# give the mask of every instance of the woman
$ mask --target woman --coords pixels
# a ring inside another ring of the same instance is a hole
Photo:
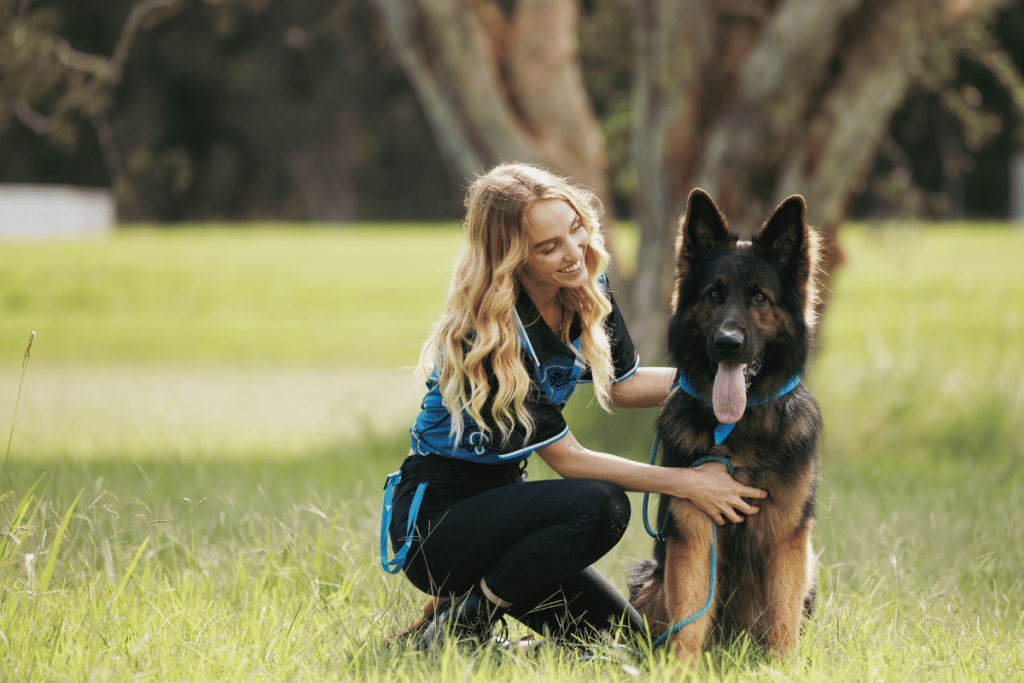
[[[659,493],[690,499],[717,523],[738,522],[759,510],[742,498],[764,498],[766,492],[736,483],[717,463],[691,469],[661,468],[586,449],[578,443],[560,414],[578,382],[591,382],[601,407],[647,408],[659,405],[674,384],[674,368],[639,367],[639,360],[603,273],[609,261],[599,228],[600,208],[593,194],[541,169],[523,164],[504,164],[476,180],[468,192],[465,242],[456,263],[445,310],[423,347],[420,369],[429,376],[421,412],[411,432],[412,448],[401,469],[388,479],[384,517],[394,547],[402,549],[386,569],[401,567],[414,586],[433,596],[453,596],[412,638],[417,649],[430,649],[447,637],[487,641],[494,621],[506,613],[537,631],[565,640],[620,625],[637,634],[645,632],[643,622],[629,604],[591,565],[617,544],[628,524],[631,509],[625,490]],[[563,479],[526,483],[525,464],[534,451]]]

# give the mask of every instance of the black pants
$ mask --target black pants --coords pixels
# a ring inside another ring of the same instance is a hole
[[[439,456],[410,456],[403,462],[401,483],[395,488],[390,535],[395,548],[404,542],[410,504],[419,482],[429,482],[416,523],[416,533],[403,571],[418,589],[436,597],[464,594],[483,577],[493,594],[513,604],[508,613],[534,630],[565,638],[585,635],[587,631],[611,629],[618,625],[638,636],[645,634],[643,621],[625,599],[591,564],[609,551],[622,538],[630,518],[630,501],[619,486],[596,480],[558,480],[526,482],[526,473],[517,465],[482,465]]]

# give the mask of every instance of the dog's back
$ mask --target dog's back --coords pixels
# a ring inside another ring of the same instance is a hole
[[[674,637],[677,656],[696,662],[713,625],[726,639],[738,631],[747,631],[773,651],[788,654],[795,646],[802,619],[812,611],[814,593],[812,539],[821,419],[816,403],[800,381],[811,345],[816,304],[817,246],[815,233],[805,225],[803,198],[791,197],[776,210],[752,242],[739,242],[709,196],[697,189],[691,194],[677,245],[677,276],[673,315],[669,331],[669,353],[681,380],[663,405],[658,421],[663,466],[686,467],[708,454],[727,457],[739,482],[768,491],[769,497],[758,503],[761,511],[741,524],[727,524],[717,530],[717,590],[709,612]],[[656,541],[653,559],[635,564],[630,573],[630,600],[658,634],[699,610],[707,599],[712,521],[689,501],[662,496],[657,513],[658,525],[666,524],[665,541]]]

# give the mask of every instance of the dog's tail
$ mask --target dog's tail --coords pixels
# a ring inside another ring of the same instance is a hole
[[[651,631],[651,636],[657,638],[669,628],[669,618],[664,593],[664,580],[655,559],[635,562],[629,569],[628,576],[629,600],[632,605],[647,622]]]

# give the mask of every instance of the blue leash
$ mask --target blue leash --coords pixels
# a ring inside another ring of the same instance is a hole
[[[676,624],[652,643],[652,650],[662,645],[668,638],[706,613],[710,607],[714,597],[716,574],[717,546],[717,525],[712,521],[712,541],[710,553],[709,582],[708,597],[703,607],[696,613]],[[648,522],[648,512],[649,492],[644,493],[642,513],[645,529],[650,536],[658,540],[665,541],[664,535],[668,521],[668,513],[663,521],[661,529],[656,533]],[[752,406],[760,405],[790,392],[798,386],[801,381],[799,375],[795,375],[772,399],[748,400],[747,405]],[[735,427],[736,423],[726,424],[720,423],[714,430],[715,445],[720,445]],[[733,475],[734,469],[729,460],[723,457],[710,455],[696,461],[688,467],[696,467],[707,462],[716,461],[726,465],[729,475]],[[693,388],[680,371],[678,386],[690,396],[703,400]],[[648,464],[655,465],[660,434],[656,431]]]
[[[708,596],[704,605],[698,612],[679,622],[655,640],[651,647],[652,651],[665,643],[667,639],[688,625],[706,614],[712,603],[714,596],[716,577],[717,545],[717,525],[712,521],[712,541],[710,553],[709,573],[710,577],[709,583]],[[663,540],[668,521],[668,514],[663,521],[662,527],[657,533],[653,531],[648,520],[648,509],[649,493],[645,493],[643,501],[643,518],[645,527],[649,535],[659,540]],[[729,474],[733,475],[733,468],[728,459],[720,456],[707,456],[692,463],[689,467],[696,467],[710,461],[722,462],[727,468]],[[660,435],[656,432],[651,452],[650,465],[654,464]]]
[[[657,532],[654,531],[648,520],[648,507],[650,492],[645,492],[643,500],[643,509],[642,507],[644,525],[647,532],[652,538],[663,541],[665,540],[664,533],[667,527],[668,517],[663,521],[661,529]],[[700,459],[688,466],[692,468],[713,461],[720,462],[726,466],[729,474],[732,475],[734,470],[730,462],[727,458],[712,455]],[[653,443],[649,464],[654,466],[656,458],[657,449],[659,442],[659,434],[656,432]],[[712,552],[714,552],[714,533],[713,540]]]

